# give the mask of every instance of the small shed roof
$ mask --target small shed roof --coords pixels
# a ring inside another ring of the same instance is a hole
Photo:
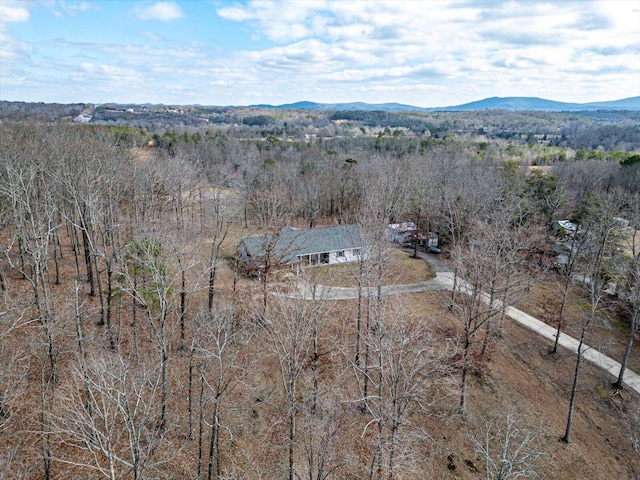
[[[576,232],[577,230],[577,225],[568,220],[557,220],[557,225],[567,231],[572,232]]]
[[[416,224],[413,222],[401,222],[403,223],[399,223],[389,224],[387,228],[398,233],[409,232],[417,230]]]

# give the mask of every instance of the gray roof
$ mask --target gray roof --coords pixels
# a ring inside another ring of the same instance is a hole
[[[362,240],[358,226],[354,224],[348,225],[306,229],[298,229],[291,227],[285,227],[276,235],[248,237],[241,240],[238,249],[246,263],[251,264],[257,259],[264,258],[266,249],[271,249],[273,258],[282,263],[289,263],[297,260],[297,256],[347,250],[362,247]]]

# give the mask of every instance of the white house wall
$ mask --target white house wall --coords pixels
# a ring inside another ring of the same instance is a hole
[[[360,260],[359,255],[352,250],[344,250],[344,256],[338,256],[338,251],[330,252],[329,263],[330,264],[347,263],[356,262]]]

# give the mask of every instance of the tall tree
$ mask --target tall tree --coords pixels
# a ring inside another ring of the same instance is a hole
[[[230,310],[218,310],[214,315],[200,318],[198,322],[197,333],[195,340],[195,357],[200,360],[199,364],[202,365],[202,380],[208,402],[212,405],[210,415],[210,431],[207,468],[207,480],[226,478],[223,465],[224,451],[220,441],[221,429],[227,428],[223,419],[224,413],[229,407],[230,397],[233,391],[243,383],[249,367],[252,360],[248,354],[248,348],[252,338],[252,332],[237,326],[234,311]],[[201,405],[201,410],[207,407]]]
[[[623,296],[622,300],[628,307],[630,314],[628,336],[619,374],[614,386],[615,388],[620,389],[624,380],[624,376],[631,352],[635,336],[640,330],[640,231],[635,228],[640,224],[640,196],[636,195],[630,203],[632,205],[631,214],[631,220],[633,223],[633,232],[631,235],[631,250],[630,255],[623,266],[624,270],[621,280],[617,289],[618,294]]]
[[[296,447],[298,443],[298,431],[297,424],[300,408],[300,385],[304,371],[305,364],[312,351],[313,346],[312,339],[314,324],[314,317],[317,313],[314,304],[299,300],[280,299],[268,313],[267,321],[263,330],[268,339],[268,346],[278,368],[277,373],[278,383],[284,397],[285,408],[288,426],[288,457],[287,477],[291,480],[296,480]]]
[[[417,318],[393,303],[385,302],[375,330],[368,337],[375,360],[368,369],[371,382],[370,399],[365,404],[371,420],[365,428],[365,433],[375,426],[375,446],[371,458],[368,479],[392,479],[403,478],[412,471],[412,457],[411,438],[425,436],[421,424],[421,419],[434,413],[441,405],[441,401],[450,395],[454,384],[453,369],[454,357],[457,353],[455,345],[449,342],[439,342],[431,333],[431,325],[422,318]]]
[[[484,479],[489,480],[504,480],[522,478],[543,478],[542,473],[546,470],[549,457],[542,444],[541,437],[542,432],[538,429],[529,427],[523,418],[513,411],[509,411],[503,417],[493,421],[487,421],[478,434],[470,435],[471,440],[485,465],[485,472]]]
[[[127,243],[125,254],[125,264],[120,275],[120,280],[123,290],[133,298],[135,303],[144,309],[152,336],[155,340],[159,353],[159,369],[161,376],[160,389],[161,401],[159,407],[158,427],[161,432],[165,429],[167,421],[167,412],[169,393],[169,363],[173,340],[177,324],[175,298],[175,278],[178,272],[171,268],[166,250],[158,238],[148,237],[137,240],[132,240]]]
[[[582,260],[583,269],[580,273],[582,277],[588,308],[581,320],[580,334],[569,404],[565,434],[562,439],[565,443],[569,443],[573,421],[573,417],[577,394],[577,389],[587,333],[591,325],[600,317],[603,306],[603,299],[610,282],[612,273],[607,267],[608,260],[613,252],[617,234],[619,230],[618,224],[615,218],[618,212],[613,203],[604,197],[591,193],[587,195],[579,223],[585,231],[584,235],[588,237],[588,246],[584,250],[584,256]]]

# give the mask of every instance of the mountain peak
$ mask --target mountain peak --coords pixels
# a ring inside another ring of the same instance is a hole
[[[275,105],[255,105],[263,108],[317,110],[368,111],[376,110],[389,112],[408,111],[468,111],[491,110],[526,111],[553,111],[557,112],[607,110],[640,110],[640,96],[611,101],[607,101],[583,103],[572,103],[555,101],[537,97],[502,97],[494,96],[485,99],[455,106],[428,108],[424,108],[405,104],[393,103],[371,104],[360,102],[336,103],[319,103],[311,101],[301,101],[289,104]]]

